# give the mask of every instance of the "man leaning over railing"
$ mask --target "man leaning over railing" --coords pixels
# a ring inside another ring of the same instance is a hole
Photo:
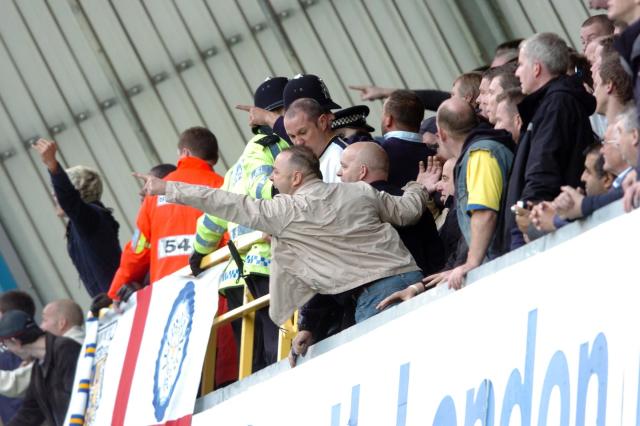
[[[402,197],[393,196],[376,190],[364,182],[344,184],[321,182],[318,158],[306,147],[296,146],[281,153],[276,159],[271,179],[280,193],[271,200],[255,200],[247,196],[176,182],[166,182],[147,175],[135,174],[145,180],[145,188],[148,194],[165,194],[167,201],[190,205],[211,214],[273,235],[269,315],[276,324],[282,324],[301,306],[315,294],[338,294],[359,287],[366,287],[356,300],[356,317],[361,321],[377,313],[376,304],[392,293],[421,280],[422,274],[392,225],[403,226],[417,222],[426,208],[428,195],[422,184],[414,182],[408,184]],[[425,178],[422,170],[417,179],[419,183]]]

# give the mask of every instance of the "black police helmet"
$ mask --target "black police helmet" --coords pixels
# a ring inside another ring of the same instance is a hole
[[[284,77],[272,77],[264,81],[256,90],[254,96],[254,106],[267,110],[272,111],[283,106],[283,91],[289,80]]]
[[[289,81],[284,89],[283,97],[285,110],[296,100],[302,98],[310,98],[316,100],[320,105],[328,110],[337,109],[342,108],[332,100],[325,84],[318,76],[310,74],[305,75],[298,75]]]

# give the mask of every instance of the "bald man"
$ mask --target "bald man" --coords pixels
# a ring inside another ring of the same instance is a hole
[[[506,194],[508,175],[513,159],[513,153],[515,146],[510,134],[504,130],[495,130],[488,125],[479,122],[473,109],[468,103],[459,99],[449,99],[441,105],[437,113],[437,124],[440,141],[438,153],[443,158],[456,160],[454,168],[454,179],[457,217],[460,230],[468,246],[466,262],[452,269],[425,278],[422,282],[421,292],[442,281],[448,281],[449,288],[460,289],[468,272],[496,256],[499,243],[496,239],[500,207]],[[413,287],[390,296],[380,303],[379,307],[415,296]]]
[[[389,161],[386,151],[378,144],[372,141],[356,142],[348,147],[343,151],[340,163],[341,168],[338,173],[343,182],[366,182],[379,191],[385,192],[391,195],[402,195],[403,190],[388,182],[389,170]],[[416,261],[421,270],[426,276],[440,271],[444,263],[444,249],[431,213],[427,210],[417,224],[403,227],[395,226],[401,239]]]
[[[84,328],[84,316],[82,310],[78,304],[69,299],[62,299],[51,302],[45,306],[42,312],[42,320],[40,328],[54,335],[66,337],[74,340],[81,344],[83,343],[85,335]]]

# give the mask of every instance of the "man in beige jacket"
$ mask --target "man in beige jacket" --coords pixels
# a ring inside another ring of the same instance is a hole
[[[145,180],[145,189],[149,195],[166,195],[167,202],[186,204],[225,219],[272,235],[271,293],[270,316],[276,324],[281,324],[315,294],[337,294],[363,286],[356,305],[356,320],[361,321],[376,313],[376,304],[394,291],[420,281],[422,274],[392,225],[403,226],[417,222],[426,208],[428,195],[421,183],[412,182],[408,184],[402,197],[393,196],[376,190],[364,182],[350,183],[324,183],[321,179],[318,158],[305,146],[296,146],[282,152],[276,159],[271,179],[280,193],[271,200],[257,200],[241,195],[209,188],[161,180],[148,175],[135,174]],[[425,174],[421,172],[416,180],[420,182]]]

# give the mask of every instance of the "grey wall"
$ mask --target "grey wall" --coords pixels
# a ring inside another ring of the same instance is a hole
[[[3,253],[21,286],[34,290],[43,301],[71,296],[86,306],[88,298],[66,253],[63,222],[55,217],[46,170],[27,143],[35,137],[47,137],[58,141],[63,166],[82,164],[97,168],[105,179],[104,204],[113,208],[121,227],[120,235],[123,245],[131,236],[138,207],[138,184],[129,174],[135,170],[143,171],[160,162],[175,162],[177,134],[191,125],[205,125],[214,130],[221,144],[221,160],[216,169],[221,174],[236,160],[250,134],[245,113],[234,109],[234,104],[251,102],[253,89],[268,76],[315,72],[325,80],[334,99],[344,107],[360,103],[358,93],[346,89],[349,84],[374,84],[387,87],[440,88],[447,90],[457,75],[489,61],[496,44],[512,37],[524,37],[536,31],[556,31],[578,46],[578,26],[589,14],[580,0],[271,0],[156,0],[150,1],[128,0],[1,0],[0,11],[0,221],[14,254]],[[370,123],[378,127],[381,103],[371,103]],[[279,32],[269,17],[275,16],[284,32]],[[287,52],[285,40],[293,49]]]

